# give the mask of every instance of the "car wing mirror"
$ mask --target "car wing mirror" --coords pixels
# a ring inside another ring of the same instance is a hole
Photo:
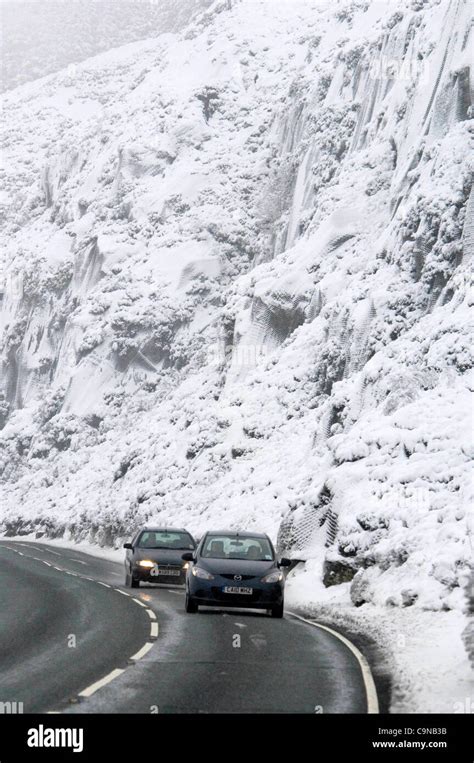
[[[183,561],[193,561],[194,559],[194,554],[191,552],[187,552],[181,555],[183,556],[181,557]]]
[[[288,567],[292,565],[292,560],[291,560],[287,558],[281,558],[278,565],[280,567]]]
[[[133,545],[129,542],[123,544],[123,548],[131,550],[133,550]]]

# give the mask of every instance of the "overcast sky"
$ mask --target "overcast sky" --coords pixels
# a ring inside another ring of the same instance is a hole
[[[6,90],[63,68],[71,63],[78,62],[111,48],[137,40],[156,36],[163,32],[177,31],[186,24],[194,12],[198,12],[210,4],[212,0],[0,0],[0,23],[1,91]]]

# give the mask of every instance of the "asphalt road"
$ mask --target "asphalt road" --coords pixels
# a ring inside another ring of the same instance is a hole
[[[0,544],[0,702],[23,702],[23,712],[256,713],[367,713],[368,705],[367,691],[360,663],[350,648],[333,634],[286,615],[283,620],[274,620],[264,614],[233,610],[200,610],[198,614],[184,613],[184,595],[182,589],[143,585],[137,590],[124,589],[123,565],[57,546],[4,540]]]

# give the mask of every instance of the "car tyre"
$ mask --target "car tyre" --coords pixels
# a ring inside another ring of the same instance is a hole
[[[138,588],[139,586],[139,580],[135,580],[131,575],[127,574],[126,575],[125,582],[125,586],[127,587],[134,588]]]
[[[186,593],[185,604],[185,609],[186,613],[197,613],[198,611],[198,606],[194,600],[190,597],[188,593]]]
[[[284,609],[284,605],[283,602],[279,605],[277,605],[272,608],[271,613],[271,617],[274,618],[283,618]]]

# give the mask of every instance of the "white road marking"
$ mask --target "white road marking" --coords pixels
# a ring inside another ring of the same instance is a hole
[[[117,668],[101,679],[95,682],[79,693],[77,696],[87,698],[122,674],[126,670]],[[130,598],[135,602],[146,609],[150,619],[152,621],[150,625],[150,637],[154,639],[158,638],[159,628],[155,613],[144,603],[130,594],[120,589],[115,588],[116,591]],[[28,559],[29,558],[33,559],[66,574],[78,577],[82,579],[98,583],[107,588],[112,588],[112,586],[102,581],[98,581],[73,571],[60,568],[43,559],[26,555]],[[142,648],[134,655],[129,659],[135,661],[144,657],[153,646],[153,642],[146,642]],[[26,556],[15,548],[1,544],[0,546],[8,549],[22,556]],[[41,551],[48,552],[60,556],[65,556],[58,552],[38,547],[34,547]],[[67,557],[69,561],[74,561],[84,565],[89,566],[86,562],[75,558]],[[46,714],[61,714],[61,711],[51,710]],[[111,572],[112,575],[120,577],[119,573]],[[24,546],[27,544],[18,544]]]
[[[132,660],[136,661],[140,659],[148,653],[153,646],[153,643],[149,642],[147,642],[137,653],[130,658]]]
[[[115,669],[98,681],[92,684],[88,687],[79,693],[78,696],[83,697],[89,697],[93,694],[98,690],[109,683],[123,673],[125,669]]]
[[[355,645],[340,633],[329,627],[303,617],[291,612],[288,612],[289,615],[300,620],[330,633],[346,645],[356,658],[360,666],[365,687],[367,699],[367,710],[368,714],[379,714],[379,706],[376,688],[370,667],[365,657]]]
[[[109,574],[120,577],[122,576],[118,573],[112,572]]]

